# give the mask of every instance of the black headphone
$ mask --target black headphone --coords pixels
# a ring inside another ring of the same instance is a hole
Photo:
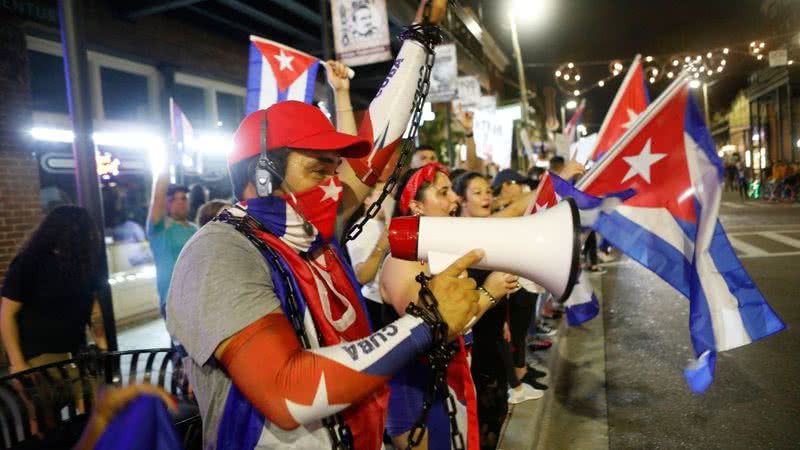
[[[277,172],[273,167],[269,167],[273,164],[267,157],[267,145],[266,141],[267,135],[267,111],[264,109],[264,118],[261,123],[260,142],[260,156],[258,160],[255,172],[255,185],[257,193],[259,197],[265,197],[270,195],[272,191],[272,186],[270,172]]]

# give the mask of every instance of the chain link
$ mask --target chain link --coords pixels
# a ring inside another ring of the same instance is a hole
[[[422,410],[409,433],[406,450],[410,450],[420,445],[425,435],[427,416],[438,396],[445,399],[445,405],[450,423],[451,449],[465,450],[464,438],[458,427],[455,400],[449,391],[447,383],[447,369],[456,351],[448,343],[448,327],[438,311],[438,302],[428,286],[429,277],[421,273],[415,278],[420,285],[419,296],[422,306],[411,303],[406,312],[420,318],[431,327],[432,337],[432,345],[428,355],[431,371],[430,383],[424,393]]]
[[[419,129],[425,101],[430,87],[430,77],[435,58],[434,46],[441,42],[441,32],[437,26],[429,25],[424,20],[423,24],[418,24],[407,27],[400,36],[400,40],[413,39],[419,42],[424,46],[426,53],[426,63],[420,67],[420,74],[411,111],[412,115],[412,121],[408,135],[401,144],[401,151],[396,165],[392,173],[385,183],[383,190],[377,200],[371,204],[361,219],[351,227],[344,239],[343,245],[359,236],[366,223],[377,215],[385,199],[394,188],[415,147],[414,141]]]

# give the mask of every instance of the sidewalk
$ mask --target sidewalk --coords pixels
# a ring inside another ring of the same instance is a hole
[[[608,429],[606,387],[605,332],[602,304],[602,275],[589,275],[601,305],[598,316],[579,327],[568,327],[563,318],[552,348],[546,353],[544,364],[548,370],[548,376],[542,381],[550,387],[542,399],[522,403],[511,408],[498,449],[506,450],[561,449],[579,449],[608,450]]]

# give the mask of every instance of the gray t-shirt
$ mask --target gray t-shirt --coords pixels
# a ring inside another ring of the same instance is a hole
[[[280,430],[257,414],[243,415],[241,407],[248,408],[249,404],[234,388],[232,381],[216,362],[213,355],[217,345],[281,306],[274,290],[269,267],[257,248],[229,224],[210,222],[202,228],[187,242],[176,263],[167,302],[167,327],[171,335],[183,344],[189,356],[184,363],[200,407],[203,421],[204,449],[216,449],[220,425],[236,430],[239,426],[252,427],[261,424],[262,430],[255,448],[331,448],[325,428],[318,425],[303,426],[291,431]]]

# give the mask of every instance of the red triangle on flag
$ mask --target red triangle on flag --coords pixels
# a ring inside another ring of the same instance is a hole
[[[623,204],[628,206],[666,208],[674,217],[690,222],[696,222],[696,213],[684,137],[684,127],[689,93],[688,80],[682,80],[647,109],[641,122],[636,125],[636,131],[631,135],[623,138],[624,142],[619,142],[602,161],[594,174],[581,187],[587,194],[598,196],[633,188],[637,193]]]
[[[282,92],[289,88],[311,65],[319,60],[312,56],[294,49],[272,41],[252,36],[251,41],[261,53],[270,66],[278,85],[278,89]]]
[[[644,82],[644,73],[640,57],[638,54],[633,62],[616,95],[600,129],[596,146],[591,158],[596,161],[601,155],[611,148],[614,144],[634,122],[637,116],[643,112],[648,106],[648,100]]]

